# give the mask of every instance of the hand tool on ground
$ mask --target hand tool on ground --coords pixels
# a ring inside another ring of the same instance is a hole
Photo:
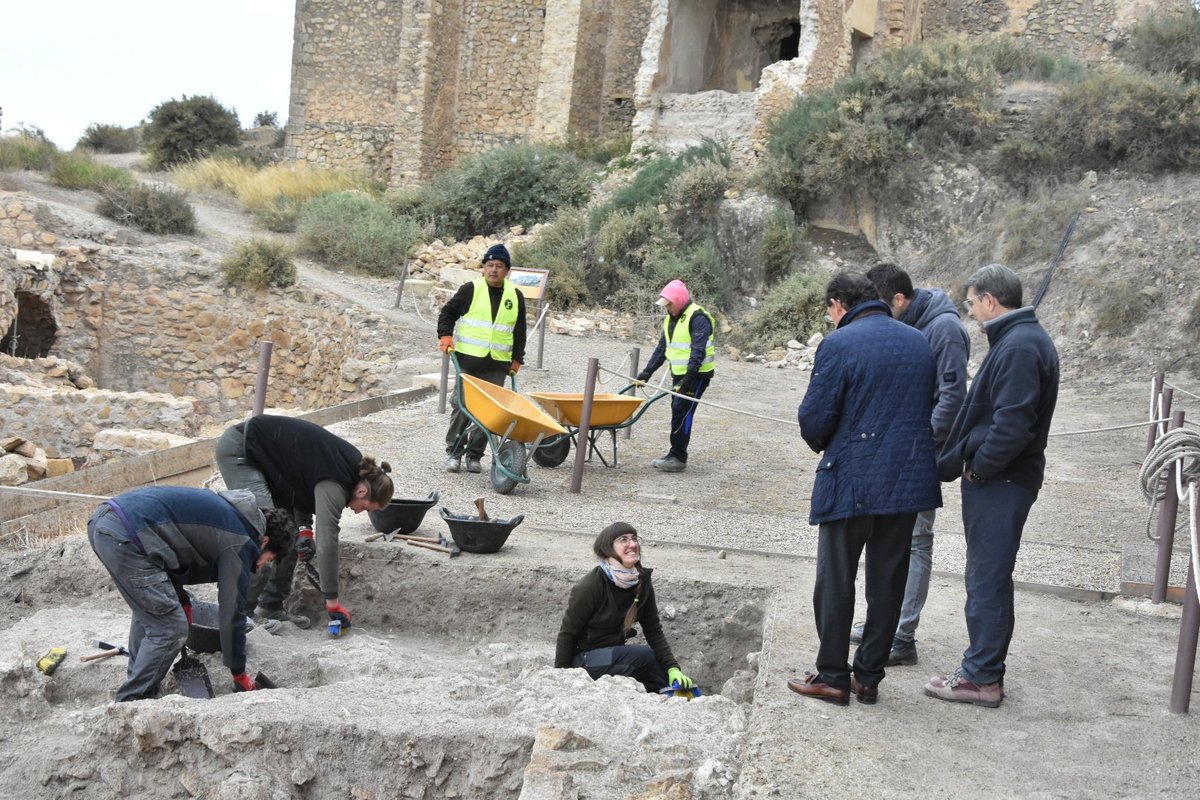
[[[254,679],[255,688],[260,690],[265,689],[273,689],[278,688],[276,683],[264,673],[260,671],[256,675]]]
[[[37,667],[42,673],[48,676],[52,675],[64,659],[67,653],[67,648],[63,647],[54,647],[44,656],[38,660]]]
[[[485,522],[489,521],[489,517],[485,509],[485,502],[483,497],[478,497],[474,502],[479,514],[479,520]]]
[[[450,549],[450,554],[451,558],[461,555],[461,550],[458,545],[453,539],[448,539],[444,534],[440,533],[436,544]]]
[[[207,669],[201,661],[191,654],[185,644],[181,651],[179,659],[172,668],[181,694],[187,697],[197,699],[211,699],[215,697],[215,692]]]
[[[105,652],[80,657],[81,662],[87,662],[107,658],[118,655],[130,656],[129,652],[125,647],[109,643],[102,640],[94,640],[94,646]]]
[[[387,533],[377,533],[365,538],[365,541],[371,542],[381,538],[386,542],[390,542],[394,539],[405,540],[422,541],[430,543],[440,543],[442,539],[433,537],[420,536],[409,534],[401,534],[394,531]]]
[[[460,554],[450,548],[434,544],[424,542],[408,540],[406,543],[412,546],[418,547],[438,552],[449,554],[452,558]]]

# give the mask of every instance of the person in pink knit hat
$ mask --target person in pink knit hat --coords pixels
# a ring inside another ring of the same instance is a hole
[[[680,472],[686,469],[694,415],[697,404],[691,398],[700,399],[715,373],[714,318],[710,313],[692,300],[689,290],[682,280],[675,279],[668,283],[662,290],[656,304],[666,309],[660,341],[637,379],[645,383],[665,361],[669,366],[673,381],[673,390],[685,397],[673,397],[669,453],[651,462],[653,467],[664,472]]]

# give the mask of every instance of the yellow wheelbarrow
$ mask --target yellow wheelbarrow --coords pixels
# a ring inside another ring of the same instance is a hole
[[[537,405],[516,392],[462,373],[456,354],[451,354],[457,377],[455,391],[456,402],[470,421],[486,433],[492,453],[490,478],[493,489],[502,494],[509,494],[519,483],[528,483],[527,467],[529,452],[536,452],[546,437],[567,436],[567,430]],[[514,376],[512,383],[515,390],[516,382]]]
[[[632,426],[652,404],[669,393],[660,392],[647,399],[625,393],[639,384],[631,384],[619,393],[594,393],[588,437],[588,460],[593,453],[606,467],[617,466],[616,431]],[[567,428],[567,434],[547,438],[532,454],[532,458],[539,466],[550,468],[559,466],[569,455],[571,444],[581,426],[584,400],[584,393],[548,393],[532,392],[528,395],[538,402],[550,416]],[[596,440],[604,432],[611,433],[612,451],[611,465],[597,446]]]

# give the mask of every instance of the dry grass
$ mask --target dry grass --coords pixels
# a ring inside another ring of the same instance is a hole
[[[260,169],[236,159],[201,159],[172,169],[174,179],[182,186],[194,190],[216,190],[234,195],[249,212],[256,213],[279,206],[281,199],[289,205],[298,207],[312,198],[340,191],[369,188],[362,179],[340,172],[314,170],[299,166],[276,165]]]

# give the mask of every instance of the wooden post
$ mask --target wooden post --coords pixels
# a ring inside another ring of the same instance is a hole
[[[265,400],[268,383],[270,366],[272,358],[273,342],[260,340],[260,347],[258,371],[252,409],[252,416],[257,416],[263,414],[265,407]]]
[[[589,450],[590,419],[593,407],[595,390],[599,368],[598,358],[589,358],[585,383],[583,404],[580,423],[576,437],[576,456],[572,476],[570,489],[571,493],[581,493],[583,471]]]
[[[1177,488],[1177,478],[1180,468],[1178,460],[1171,462],[1166,468],[1167,473],[1165,495],[1158,508],[1157,529],[1158,548],[1152,596],[1152,604],[1159,604],[1165,599],[1169,576],[1174,536],[1178,513],[1179,499]],[[1170,429],[1182,427],[1184,423],[1184,412],[1176,411],[1170,422]]]
[[[1164,373],[1159,372],[1153,375],[1150,406],[1150,423],[1162,418],[1159,414],[1164,381]],[[1156,424],[1148,425],[1146,452],[1150,452],[1157,438],[1160,426]]]

